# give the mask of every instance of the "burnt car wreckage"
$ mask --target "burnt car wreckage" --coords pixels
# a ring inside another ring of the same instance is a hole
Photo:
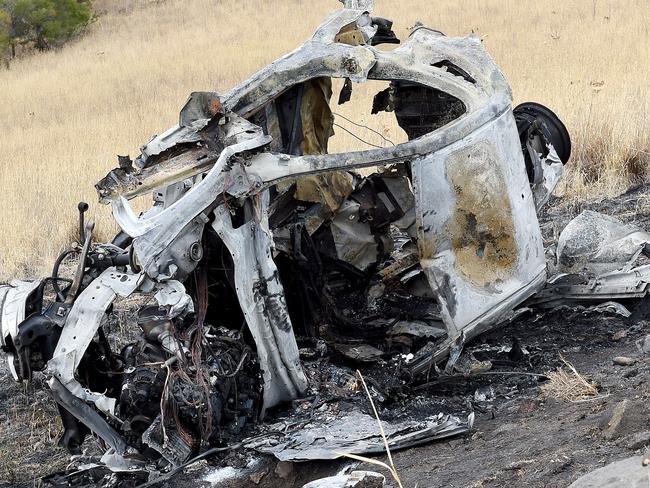
[[[207,448],[241,441],[270,409],[321,388],[301,357],[332,351],[350,361],[395,368],[403,383],[414,384],[452,369],[466,341],[509,320],[523,308],[585,303],[626,310],[613,300],[643,298],[650,288],[650,266],[641,262],[650,251],[650,234],[596,213],[584,213],[563,231],[555,251],[544,247],[536,215],[561,177],[572,147],[564,124],[547,108],[530,102],[512,109],[511,89],[477,37],[453,38],[419,24],[406,41],[391,51],[373,47],[384,43],[399,44],[389,20],[370,16],[371,1],[347,0],[344,8],[331,14],[308,41],[225,94],[194,92],[181,111],[179,124],[148,142],[136,160],[120,156],[118,167],[96,185],[101,203],[110,204],[122,232],[109,244],[92,243],[93,222],[84,225],[82,204],[78,269],[72,281],[60,278],[59,267],[71,250],[57,259],[52,278],[0,286],[0,338],[15,380],[29,382],[34,371],[46,374],[65,427],[61,443],[76,453],[90,431],[107,446],[102,462],[114,470],[170,469],[182,465]],[[243,441],[244,446],[286,460],[333,459],[337,452],[376,453],[384,451],[373,418],[355,409],[299,428]],[[376,79],[389,86],[374,97],[372,111],[392,111],[409,140],[393,146],[333,155],[326,151],[335,120],[330,107],[333,78],[345,80],[338,103],[348,102],[354,85]],[[429,418],[386,425],[391,446],[398,449],[465,432],[473,421],[432,412]],[[114,352],[104,331],[116,297],[153,296],[157,304],[142,306],[132,327],[141,329],[140,339]],[[137,217],[128,201],[153,191],[152,208]],[[374,168],[366,177],[353,171]],[[298,345],[311,345],[308,355]]]

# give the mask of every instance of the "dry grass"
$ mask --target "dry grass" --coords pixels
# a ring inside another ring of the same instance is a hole
[[[571,402],[579,401],[594,397],[597,393],[597,389],[591,384],[587,382],[580,376],[562,369],[558,369],[557,371],[548,373],[549,381],[541,387],[543,395],[548,398],[556,398]]]
[[[541,393],[544,398],[555,398],[570,402],[578,402],[592,399],[598,395],[598,391],[597,386],[588,380],[578,372],[574,366],[563,358],[561,358],[567,369],[560,368],[556,371],[547,374],[549,381],[541,386]]]
[[[373,458],[357,455],[351,453],[339,452],[336,454],[355,460],[368,463],[372,465],[379,466],[387,470],[399,488],[404,488],[393,460],[392,455],[384,429],[373,399],[363,376],[359,370],[356,371],[357,375],[364,389],[366,395],[372,408],[374,414],[387,456],[388,464]]]
[[[0,486],[39,486],[37,478],[65,468],[70,456],[56,445],[62,433],[62,426],[54,403],[43,389],[43,383],[25,388],[15,383],[7,377],[4,365],[0,365],[0,380],[9,385],[0,392]]]
[[[35,55],[14,63],[10,71],[0,72],[0,279],[43,273],[74,232],[77,200],[97,202],[92,184],[116,164],[115,154],[137,154],[137,148],[153,134],[172,125],[190,90],[225,90],[307,38],[325,14],[340,4],[335,0],[249,0],[244,2],[205,0],[97,0],[97,7],[103,13],[84,37],[57,52]],[[397,20],[398,35],[405,37],[407,27],[420,20],[453,36],[474,32],[481,37],[512,83],[516,101],[533,100],[552,106],[567,123],[576,143],[571,171],[562,190],[573,198],[617,193],[633,179],[648,178],[650,142],[649,85],[646,77],[650,69],[650,4],[645,0],[550,0],[542,3],[511,0],[416,0],[395,1],[377,0],[375,13]],[[368,116],[371,90],[362,89],[339,112],[377,128],[396,141],[402,139],[393,122]],[[116,230],[107,210],[94,203],[91,211],[104,238]],[[344,133],[335,140],[335,147],[344,148],[355,142]],[[381,139],[361,130],[361,134],[377,144]]]

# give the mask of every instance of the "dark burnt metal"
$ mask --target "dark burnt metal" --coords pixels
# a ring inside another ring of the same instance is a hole
[[[85,202],[81,201],[78,205],[79,219],[79,233],[80,243],[83,243],[85,240],[85,225],[84,220],[85,212],[87,212],[90,206]]]
[[[535,102],[526,102],[515,107],[513,111],[522,142],[525,149],[525,141],[524,136],[530,137],[529,129],[533,131],[537,130],[540,131],[544,138],[545,143],[554,147],[561,161],[565,164],[570,160],[572,146],[569,133],[565,125],[555,113],[547,107]]]

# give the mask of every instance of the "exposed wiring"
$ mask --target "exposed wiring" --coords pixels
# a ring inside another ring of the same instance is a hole
[[[362,142],[368,145],[376,148],[383,149],[383,147],[378,145],[376,145],[364,140],[349,130],[342,126],[336,123],[332,125],[341,129],[349,134],[361,142]]]
[[[395,147],[395,143],[386,137],[380,132],[365,125],[361,124],[358,123],[352,120],[341,114],[334,112],[332,112],[335,116],[340,117],[345,120],[354,125],[361,128],[364,128],[376,134],[382,138],[385,141],[389,143]]]

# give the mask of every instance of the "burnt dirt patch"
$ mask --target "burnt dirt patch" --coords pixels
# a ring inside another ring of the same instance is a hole
[[[515,375],[484,376],[461,385],[452,394],[472,400],[480,396],[475,392],[493,391],[494,400],[485,411],[476,410],[475,432],[465,437],[397,454],[395,460],[406,486],[449,487],[549,486],[566,487],[581,475],[616,459],[630,456],[650,444],[650,413],[647,404],[650,393],[650,356],[641,355],[636,343],[650,333],[650,322],[643,320],[636,322],[616,317],[558,311],[541,318],[533,317],[521,320],[507,328],[479,339],[480,344],[499,346],[517,341],[529,354],[526,360],[532,370],[542,373],[564,367],[560,355],[573,364],[577,371],[599,387],[598,395],[586,401],[570,402],[544,396],[539,387],[543,382],[533,384]],[[613,365],[613,358],[620,356],[630,357],[636,362],[630,366]],[[627,402],[618,423],[612,418],[622,402]],[[508,358],[498,368],[508,364]],[[616,341],[624,332],[626,337]]]

